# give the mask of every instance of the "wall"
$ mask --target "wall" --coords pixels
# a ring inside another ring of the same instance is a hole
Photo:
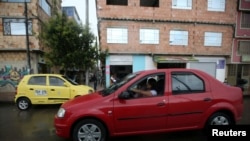
[[[135,53],[152,54],[150,53],[159,54],[175,54],[182,55],[186,54],[193,55],[224,55],[228,56],[231,55],[232,44],[233,32],[233,28],[230,26],[214,25],[206,24],[208,25],[200,24],[190,24],[174,23],[154,22],[156,23],[148,22],[124,21],[116,21],[106,20],[108,21],[102,20],[100,27],[100,46],[104,49],[108,49],[110,53]],[[106,35],[107,35],[107,27],[126,27],[128,30],[128,44],[108,44]],[[140,28],[154,28],[159,29],[160,33],[159,38],[159,44],[139,44],[139,32]],[[177,46],[169,45],[169,36],[170,30],[174,29],[179,29],[188,31],[188,46]],[[204,32],[222,32],[222,47],[204,47]]]
[[[9,65],[7,64],[3,66],[1,63],[0,70],[0,101],[12,101],[14,100],[14,96],[16,91],[16,88],[18,84],[23,77],[24,75],[28,74],[28,71],[27,66],[24,66],[16,64],[15,66]]]

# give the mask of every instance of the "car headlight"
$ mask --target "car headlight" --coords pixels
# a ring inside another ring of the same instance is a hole
[[[64,108],[60,108],[57,113],[57,117],[62,118],[64,117],[66,110]]]

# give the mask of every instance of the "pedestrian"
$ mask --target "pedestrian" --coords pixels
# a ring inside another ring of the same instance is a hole
[[[97,88],[97,78],[95,74],[93,76],[94,89],[96,92]]]
[[[111,78],[111,84],[114,84],[117,80],[116,79],[116,75],[115,74],[111,74],[110,80]]]

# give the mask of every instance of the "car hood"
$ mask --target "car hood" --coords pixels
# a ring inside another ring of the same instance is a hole
[[[90,89],[93,93],[94,91],[95,90],[91,87],[86,85],[78,85],[70,87],[72,88],[72,90],[76,91],[77,94],[85,94],[89,93],[89,91]]]
[[[88,104],[89,105],[91,103],[97,103],[97,101],[98,101],[103,98],[103,97],[100,92],[94,92],[96,93],[92,93],[87,95],[83,95],[75,98],[66,102],[62,105],[62,107],[67,109],[68,108],[74,107],[76,106]]]

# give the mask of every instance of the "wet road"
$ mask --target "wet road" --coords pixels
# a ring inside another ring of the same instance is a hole
[[[58,109],[60,105],[45,105],[34,106],[28,111],[19,111],[13,103],[8,103],[0,102],[0,140],[3,141],[16,141],[14,140],[23,141],[71,141],[69,140],[58,137],[54,132],[53,121],[54,116]],[[201,131],[184,131],[186,132],[167,133],[163,134],[136,136],[120,137],[109,139],[112,141],[139,141],[137,140],[144,141],[153,141],[151,140],[160,141],[166,141],[164,140],[173,141],[197,141],[206,140],[205,137]],[[244,111],[242,120],[237,124],[246,124],[250,125],[250,111],[249,113],[250,105],[250,96],[244,98]]]

